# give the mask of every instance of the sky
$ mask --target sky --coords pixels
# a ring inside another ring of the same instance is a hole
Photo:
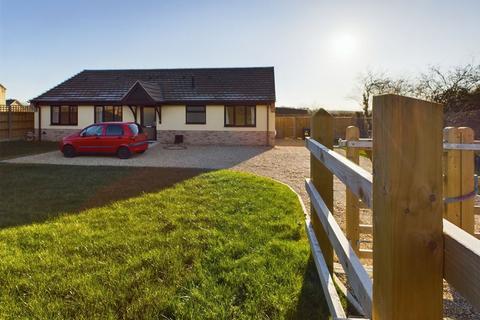
[[[468,63],[480,63],[480,0],[356,1],[293,1],[250,1],[224,1],[70,0],[0,0],[0,81],[7,89],[7,97],[26,101],[35,97],[84,69],[173,68],[275,66],[277,106],[310,107],[323,107],[333,110],[358,109],[359,77],[368,70],[383,72],[396,76],[412,77],[433,65],[447,68]]]

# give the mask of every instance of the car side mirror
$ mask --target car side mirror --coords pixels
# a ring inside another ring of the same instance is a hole
[[[85,137],[86,136],[86,132],[81,132],[80,135],[81,137]]]

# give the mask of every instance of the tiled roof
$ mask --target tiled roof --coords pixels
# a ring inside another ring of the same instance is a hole
[[[138,90],[138,86],[142,87],[155,102],[162,103],[197,102],[219,103],[238,102],[256,102],[271,103],[275,101],[274,67],[257,67],[255,68],[216,68],[194,69],[143,69],[121,70],[85,70],[32,100],[37,103],[67,102],[72,103],[79,102],[106,102],[119,103],[129,95],[130,90]]]
[[[6,105],[9,106],[14,103],[16,102],[17,104],[21,106],[26,106],[23,103],[18,100],[14,99],[7,99],[6,101]]]

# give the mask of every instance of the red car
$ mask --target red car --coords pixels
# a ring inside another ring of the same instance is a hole
[[[105,122],[91,125],[77,133],[64,137],[60,143],[60,149],[65,157],[73,157],[79,154],[115,154],[122,159],[128,159],[134,153],[142,153],[146,151],[148,147],[147,135],[143,131],[141,126],[133,122]]]

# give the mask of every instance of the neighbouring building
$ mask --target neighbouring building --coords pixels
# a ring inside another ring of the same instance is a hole
[[[0,85],[0,106],[5,106],[6,104],[6,89],[1,83]]]
[[[183,136],[183,141],[188,144],[257,145],[273,145],[275,137],[275,84],[273,67],[258,67],[254,68],[219,68],[173,69],[91,70],[83,71],[30,101],[35,108],[35,128],[39,139],[58,140],[63,136],[97,122],[114,121],[134,121],[140,123],[151,139],[166,143],[173,143],[176,136]]]
[[[6,102],[6,106],[9,107],[10,107],[15,110],[20,109],[24,109],[29,110],[29,106],[23,103],[16,99],[7,99]]]
[[[25,104],[20,101],[16,99],[6,99],[6,91],[7,91],[6,87],[1,84],[0,85],[0,112],[8,112],[9,110],[13,112],[31,112],[34,110],[27,104]]]

